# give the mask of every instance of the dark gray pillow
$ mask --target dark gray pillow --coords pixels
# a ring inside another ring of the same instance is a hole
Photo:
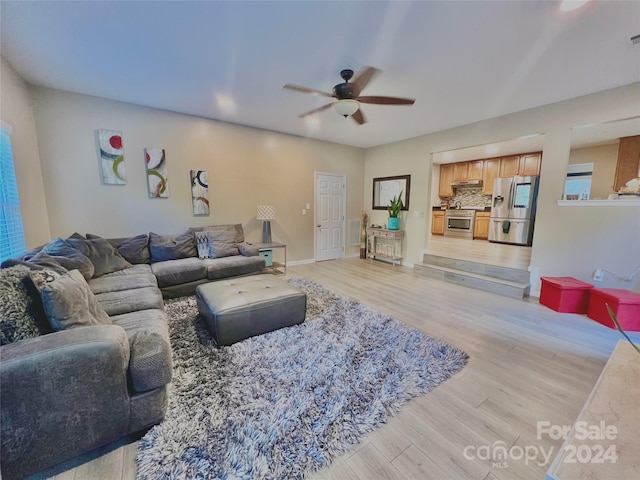
[[[221,230],[217,231],[207,231],[207,234],[209,242],[209,258],[219,258],[238,255],[240,254],[235,240],[236,236],[235,231],[227,230]]]
[[[59,263],[55,258],[44,252],[41,251],[30,257],[28,261],[16,259],[8,259],[2,262],[1,268],[5,268],[17,265],[23,265],[32,270],[39,270],[48,269],[60,274],[66,273],[68,270]]]
[[[3,345],[35,337],[51,331],[45,317],[38,293],[33,287],[30,277],[30,270],[27,266],[18,265],[12,267],[0,269],[0,345]]]
[[[45,281],[39,289],[44,311],[52,328],[57,331],[78,327],[105,324],[112,324],[110,319],[90,289],[82,274],[77,270],[73,270],[50,281]]]
[[[150,264],[149,237],[147,234],[142,234],[134,237],[106,239],[112,246],[114,246],[123,258],[132,264]],[[87,239],[97,239],[102,237],[88,233],[86,235]]]
[[[179,259],[182,258],[197,257],[197,251],[193,234],[189,231],[178,235],[161,235],[151,232],[149,235],[149,246],[152,262],[156,262]]]
[[[61,265],[68,270],[78,269],[87,281],[93,277],[95,270],[94,266],[90,259],[61,238],[58,237],[43,248],[42,251],[48,254],[56,260]],[[27,262],[31,258],[25,258]]]
[[[115,248],[106,240],[102,238],[92,239],[70,238],[66,241],[91,260],[95,268],[93,278],[99,277],[106,274],[125,269],[132,266],[129,262],[125,260]]]

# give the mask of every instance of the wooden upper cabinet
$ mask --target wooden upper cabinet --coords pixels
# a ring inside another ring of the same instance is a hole
[[[468,172],[469,162],[459,162],[457,163],[453,163],[453,182],[464,181],[468,181]]]
[[[449,197],[453,196],[453,189],[451,185],[453,180],[454,172],[454,164],[441,164],[440,167],[439,195],[441,197]]]
[[[483,179],[483,172],[484,160],[476,160],[467,162],[468,166],[467,180],[479,180]]]
[[[510,177],[517,176],[519,173],[520,156],[518,155],[502,157],[500,161],[500,167],[499,176],[504,178],[505,177]]]
[[[539,176],[540,174],[541,152],[526,154],[520,156],[519,171],[518,175],[525,176]]]
[[[620,138],[616,170],[614,180],[613,190],[617,192],[630,180],[638,176],[640,167],[640,135],[635,136],[625,137]]]
[[[484,160],[483,174],[482,179],[483,179],[482,192],[483,195],[492,195],[493,191],[493,186],[494,180],[500,176],[500,168],[501,158],[493,158]]]

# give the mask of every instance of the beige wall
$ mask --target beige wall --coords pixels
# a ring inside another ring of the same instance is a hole
[[[640,206],[574,207],[558,206],[557,202],[562,196],[570,147],[572,126],[626,118],[638,115],[640,102],[640,82],[631,85],[489,120],[371,149],[366,153],[364,203],[370,210],[372,178],[380,176],[412,174],[411,195],[411,210],[428,213],[437,195],[437,170],[432,173],[431,153],[507,140],[535,133],[544,133],[544,141],[537,215],[531,259],[533,285],[532,294],[539,294],[538,276],[572,276],[589,282],[594,268],[606,268],[624,277],[640,267]],[[407,231],[405,262],[412,263],[421,261],[422,250],[428,245],[429,214],[418,218],[410,211],[403,224]],[[633,282],[625,282],[605,272],[605,280],[597,286],[640,291],[640,275],[635,275]],[[373,222],[384,223],[384,213],[369,211]]]
[[[610,193],[614,193],[613,186],[618,154],[619,142],[612,144],[581,148],[573,148],[570,153],[569,164],[593,163],[592,183],[590,193],[590,199],[607,199]]]
[[[255,219],[257,204],[275,205],[277,219],[272,222],[273,240],[287,243],[288,260],[294,262],[314,259],[314,172],[341,173],[347,177],[347,218],[359,218],[362,208],[364,167],[364,152],[359,149],[286,135],[92,97],[43,88],[33,88],[32,93],[43,173],[46,179],[45,190],[52,236],[66,236],[74,232],[113,236],[131,235],[151,231],[158,233],[178,233],[190,226],[230,223],[243,223],[248,240],[260,241],[262,222]],[[122,186],[101,185],[94,131],[102,128],[122,131],[126,168],[127,184]],[[166,152],[170,194],[169,199],[148,199],[143,151],[145,147],[165,148]],[[191,169],[208,170],[211,212],[209,217],[194,217],[192,213],[189,173]],[[347,247],[346,254],[357,254],[359,247]],[[311,203],[311,211],[302,216],[306,203]]]
[[[24,231],[27,248],[32,248],[50,241],[49,223],[44,192],[43,179],[39,157],[35,123],[27,84],[4,59],[0,57],[0,82],[1,120],[12,127],[12,144],[14,161],[20,199]]]

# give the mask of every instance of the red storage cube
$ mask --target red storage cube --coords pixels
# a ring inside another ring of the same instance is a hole
[[[622,328],[627,331],[640,331],[640,294],[628,290],[620,289],[599,289],[593,288],[591,292],[588,311],[588,317],[602,324],[611,328],[616,328],[613,321],[609,315],[605,304],[608,304],[615,314]]]
[[[558,312],[571,313],[587,313],[589,305],[589,292],[594,286],[571,277],[541,277],[542,284],[539,302],[544,305]]]

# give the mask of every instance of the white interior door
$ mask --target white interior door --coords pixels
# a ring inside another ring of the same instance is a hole
[[[320,261],[338,258],[344,255],[345,206],[345,190],[346,180],[344,175],[321,174],[316,173],[316,207],[315,211],[316,223],[316,260]]]

